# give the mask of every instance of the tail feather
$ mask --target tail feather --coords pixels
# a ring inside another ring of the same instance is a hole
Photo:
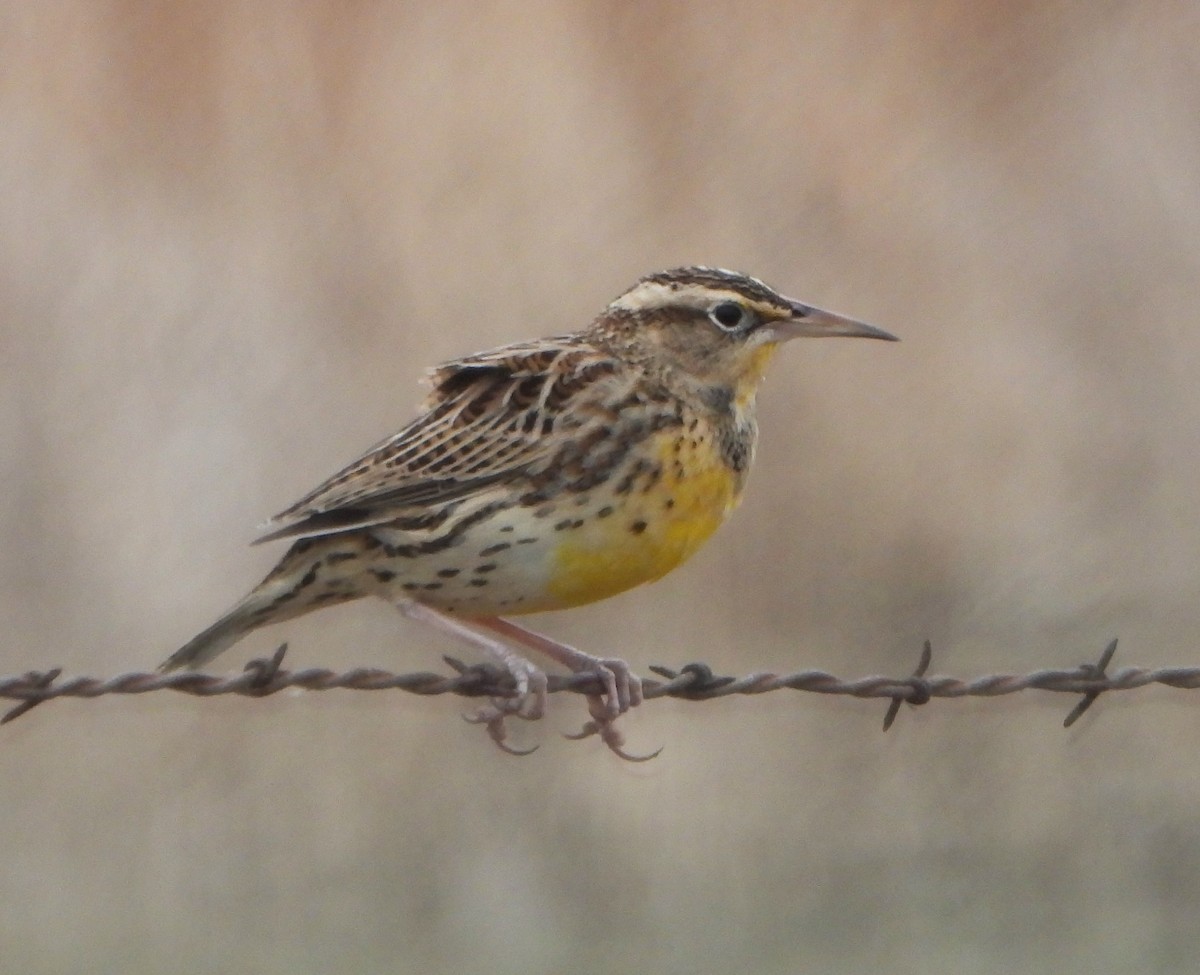
[[[185,667],[195,669],[203,666],[234,645],[258,625],[251,620],[251,611],[243,602],[185,644],[158,667],[159,672],[166,672]]]
[[[343,554],[358,556],[364,544],[361,538],[350,535],[318,540],[303,539],[295,544],[265,579],[226,614],[171,655],[159,668],[162,673],[184,667],[198,668],[208,663],[258,627],[296,617],[322,606],[358,598],[367,592],[353,583],[353,559],[347,561]]]
[[[185,667],[195,669],[205,665],[257,628],[302,614],[315,607],[311,602],[293,598],[296,582],[285,557],[284,561],[255,588],[223,616],[184,645],[159,666],[159,672],[165,672]]]

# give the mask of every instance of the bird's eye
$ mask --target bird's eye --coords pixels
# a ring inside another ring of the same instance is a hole
[[[731,330],[735,329],[745,322],[747,313],[743,306],[733,301],[724,301],[715,305],[710,311],[710,319],[722,329]]]

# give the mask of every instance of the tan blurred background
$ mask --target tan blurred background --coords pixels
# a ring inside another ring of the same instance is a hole
[[[54,665],[94,675],[148,668],[228,607],[279,553],[245,546],[257,524],[409,417],[424,365],[497,343],[578,328],[642,272],[691,261],[744,268],[794,295],[897,331],[903,343],[808,343],[787,349],[763,391],[760,457],[744,509],[694,562],[661,583],[597,606],[535,621],[557,637],[645,665],[705,660],[724,673],[821,667],[847,676],[909,672],[926,637],[935,643],[934,671],[965,675],[1075,665],[1120,636],[1119,664],[1196,664],[1200,614],[1200,6],[1184,2],[667,4],[506,4],[3,2],[0,6],[0,608],[5,674]],[[460,720],[462,701],[348,693],[209,702],[168,695],[48,704],[0,732],[0,939],[6,971],[238,972],[1195,972],[1200,938],[1200,697],[1162,689],[1108,697],[1070,733],[1059,726],[1072,700],[1039,694],[906,710],[888,737],[879,733],[884,704],[783,694],[703,705],[657,702],[625,723],[633,750],[667,746],[658,761],[637,768],[558,734],[582,723],[580,702],[557,697],[547,721],[515,730],[536,755],[513,760]],[[364,602],[257,634],[219,662],[233,669],[287,637],[295,664],[430,669],[452,645]]]

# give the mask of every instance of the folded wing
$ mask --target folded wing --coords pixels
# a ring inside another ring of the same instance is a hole
[[[619,360],[567,337],[508,346],[445,363],[431,371],[432,390],[419,416],[395,435],[383,441],[268,522],[257,543],[285,537],[324,535],[382,524],[421,507],[451,502],[550,463],[560,439],[550,435],[583,413],[575,409],[581,396],[595,395],[596,382],[619,372]]]

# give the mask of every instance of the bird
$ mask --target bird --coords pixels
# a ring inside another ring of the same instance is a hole
[[[624,659],[597,657],[517,624],[509,617],[581,606],[658,579],[691,557],[735,509],[742,496],[757,444],[756,393],[774,353],[792,338],[838,336],[898,340],[880,328],[786,297],[757,278],[721,268],[695,265],[649,273],[622,293],[582,330],[482,351],[435,366],[427,376],[431,388],[415,419],[268,521],[258,542],[294,540],[276,566],[232,609],[170,656],[159,669],[201,668],[255,629],[364,596],[383,597],[412,619],[432,626],[488,655],[511,674],[516,691],[471,715],[502,749],[524,754],[506,742],[505,718],[542,718],[547,702],[547,676],[525,653],[533,651],[575,673],[594,673],[599,690],[587,698],[591,718],[580,735],[596,734],[622,758],[647,758],[628,754],[615,719],[643,700],[641,680]]]

